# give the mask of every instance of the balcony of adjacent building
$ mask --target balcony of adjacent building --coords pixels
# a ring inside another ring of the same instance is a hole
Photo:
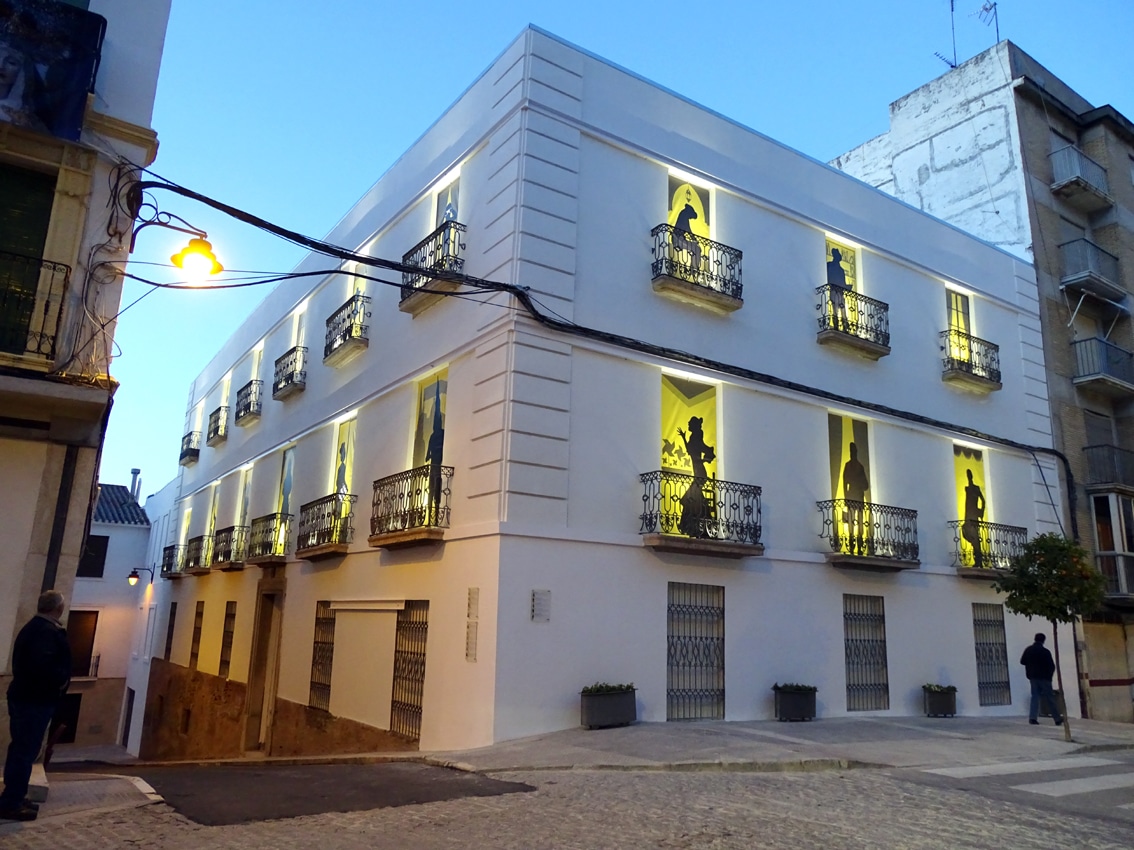
[[[191,431],[182,437],[179,461],[180,466],[189,466],[198,462],[200,454],[200,445],[201,435],[200,431]]]
[[[455,221],[445,221],[432,233],[407,252],[402,259],[403,265],[410,266],[421,271],[403,271],[399,310],[415,316],[448,293],[456,291],[461,283],[445,273],[462,273],[464,262],[461,252],[466,248],[463,238],[467,229],[465,225]]]
[[[182,545],[171,545],[163,548],[159,574],[164,579],[179,578],[184,575],[185,555],[186,546]]]
[[[369,545],[376,548],[395,549],[411,546],[436,543],[442,540],[450,522],[451,481],[454,467],[428,464],[374,481],[370,527]]]
[[[1084,484],[1090,489],[1096,491],[1119,491],[1134,492],[1134,452],[1114,445],[1094,445],[1083,448],[1087,464],[1087,474]]]
[[[228,435],[228,416],[229,408],[226,406],[221,406],[209,413],[206,438],[206,445],[213,447],[225,441]]]
[[[283,400],[304,390],[306,383],[307,348],[303,346],[295,346],[275,360],[272,393],[273,400]]]
[[[1013,560],[1022,554],[1028,538],[1028,532],[1026,528],[976,520],[956,520],[948,523],[954,534],[954,558],[953,563],[958,575],[967,578],[994,580],[1010,568]]]
[[[1120,279],[1118,258],[1087,239],[1081,238],[1059,245],[1062,265],[1061,288],[1075,294],[1087,293],[1114,302],[1120,302],[1127,296]]]
[[[313,561],[338,556],[346,553],[353,538],[354,505],[358,496],[344,493],[335,493],[301,506],[296,551],[297,558]]]
[[[260,418],[262,410],[262,400],[263,380],[251,380],[238,390],[234,418],[235,424],[241,427],[246,427]]]
[[[1050,153],[1053,177],[1051,188],[1052,193],[1062,198],[1069,204],[1086,213],[1097,212],[1113,205],[1113,199],[1110,195],[1106,169],[1073,144]]]
[[[63,301],[69,285],[71,269],[66,265],[6,251],[0,251],[0,363],[27,368],[46,370],[53,365],[56,353],[56,341],[59,333]]]
[[[705,308],[721,314],[728,314],[743,306],[742,267],[742,251],[666,224],[662,224],[651,230],[653,261],[651,266],[653,290],[668,298]]]
[[[213,537],[211,569],[218,569],[224,571],[233,571],[243,569],[247,554],[247,546],[249,530],[247,526],[232,526],[216,531]]]
[[[763,555],[761,492],[760,486],[704,478],[669,470],[659,470],[639,475],[643,490],[639,532],[644,546],[660,552],[707,555],[728,558],[738,558]]]
[[[359,293],[351,297],[326,320],[326,332],[324,354],[324,364],[331,366],[341,366],[368,348],[369,327],[367,323],[371,314],[368,309],[371,299]]]
[[[980,392],[996,391],[1002,389],[999,353],[999,346],[956,329],[950,329],[939,333],[939,346],[943,354],[943,366],[942,381]]]
[[[826,284],[815,289],[819,300],[815,308],[819,312],[817,342],[822,345],[828,345],[875,361],[891,353],[888,321],[888,304],[834,284]]]
[[[818,502],[817,507],[823,518],[820,538],[827,538],[831,551],[824,556],[833,567],[878,571],[898,571],[918,568],[920,564],[916,510],[864,501],[834,499]]]
[[[1073,382],[1077,387],[1111,398],[1124,399],[1134,397],[1134,354],[1102,338],[1089,338],[1071,343],[1075,356],[1075,371]]]
[[[1134,555],[1115,552],[1097,552],[1094,557],[1097,568],[1105,580],[1106,601],[1111,607],[1122,608],[1134,608]]]
[[[292,515],[278,512],[253,519],[249,528],[247,552],[245,563],[249,565],[266,566],[286,564],[290,547],[289,535]]]
[[[211,535],[201,535],[187,540],[185,549],[184,562],[184,572],[194,575],[201,575],[209,573],[212,565],[212,547],[213,539]]]

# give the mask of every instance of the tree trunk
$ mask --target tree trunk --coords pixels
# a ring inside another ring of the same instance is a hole
[[[1054,656],[1056,668],[1058,691],[1064,695],[1063,725],[1065,741],[1070,742],[1072,740],[1069,720],[1068,701],[1064,690],[1063,683],[1060,660],[1058,632],[1058,623],[1051,621],[1053,632]],[[1058,701],[1055,700],[1056,704],[1055,709],[1058,710]]]

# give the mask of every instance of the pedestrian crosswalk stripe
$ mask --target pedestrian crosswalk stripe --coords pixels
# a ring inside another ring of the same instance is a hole
[[[1112,760],[1088,756],[1081,756],[1031,761],[1003,763],[945,768],[929,769],[924,772],[958,779],[1048,771],[1053,770],[1104,766],[1119,763]]]
[[[1130,787],[1134,787],[1134,773],[1104,775],[1084,778],[1013,786],[1014,790],[1024,791],[1052,797],[1059,797],[1096,791]]]

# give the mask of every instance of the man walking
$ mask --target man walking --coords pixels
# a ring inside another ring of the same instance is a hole
[[[1046,636],[1042,633],[1037,633],[1034,638],[1034,643],[1025,649],[1021,657],[1020,663],[1025,666],[1026,674],[1031,686],[1031,696],[1029,716],[1029,724],[1038,725],[1037,717],[1040,699],[1044,700],[1054,721],[1056,726],[1063,725],[1063,720],[1055,700],[1052,685],[1052,680],[1055,670],[1055,664],[1051,654],[1044,645]]]
[[[7,693],[11,738],[3,771],[4,789],[0,796],[0,819],[28,821],[36,819],[38,807],[26,800],[32,768],[51,719],[70,682],[71,656],[66,632],[60,621],[65,609],[63,594],[49,589],[40,595],[37,606],[38,613],[20,630],[13,644],[12,669],[13,677]]]

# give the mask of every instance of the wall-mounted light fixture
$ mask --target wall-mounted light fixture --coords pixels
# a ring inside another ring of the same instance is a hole
[[[137,585],[140,579],[139,568],[134,568],[127,577],[128,585],[133,586]],[[149,573],[149,583],[152,584],[154,576],[154,569],[152,568],[141,567],[140,569]]]

